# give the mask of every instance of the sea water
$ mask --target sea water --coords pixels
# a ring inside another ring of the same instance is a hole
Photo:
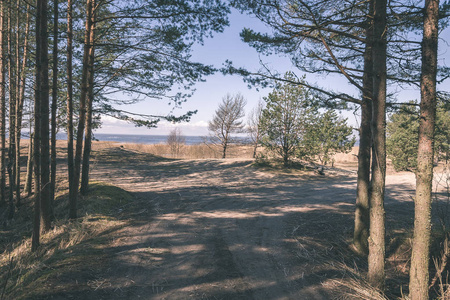
[[[168,135],[141,135],[119,134],[114,134],[94,133],[94,139],[100,141],[107,141],[123,143],[144,144],[152,144],[167,143]],[[183,136],[185,139],[185,145],[194,145],[204,143],[205,141],[209,141],[210,137],[206,136]],[[57,139],[63,140],[67,139],[66,133],[57,133]],[[249,140],[245,137],[238,137],[234,138],[241,143],[245,143]]]

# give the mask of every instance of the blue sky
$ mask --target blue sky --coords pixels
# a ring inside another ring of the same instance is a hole
[[[103,117],[103,126],[94,132],[100,133],[121,134],[134,134],[167,135],[174,127],[179,127],[185,135],[208,135],[207,124],[212,117],[223,96],[229,93],[233,94],[239,92],[247,99],[246,113],[255,107],[259,99],[267,95],[272,90],[264,89],[258,91],[254,88],[249,89],[239,76],[224,76],[220,73],[205,78],[205,82],[196,83],[196,92],[187,102],[183,104],[181,109],[175,109],[174,114],[180,114],[192,110],[198,110],[189,123],[173,124],[166,122],[161,122],[157,129],[137,128],[130,124],[107,117]],[[223,33],[217,34],[212,38],[206,40],[204,45],[196,45],[193,50],[192,60],[220,67],[227,59],[233,61],[234,65],[245,67],[252,71],[260,68],[260,58],[256,51],[241,41],[239,34],[244,27],[248,27],[262,31],[268,31],[260,21],[252,17],[233,11],[230,17],[230,25]],[[160,114],[165,115],[172,109],[166,101],[150,99],[127,107],[125,110],[147,114]],[[320,86],[354,94],[354,90],[342,76],[315,76],[307,74],[307,80],[317,82]],[[272,57],[260,57],[263,61],[279,72],[293,71],[298,75],[303,75],[293,68],[288,58],[284,57],[270,56]],[[450,41],[449,29],[441,35],[440,54],[440,63],[445,63],[450,60],[450,56],[446,40]],[[399,96],[399,100],[419,99],[418,90],[404,90]],[[348,120],[351,125],[356,126],[358,121],[351,111],[342,113]],[[449,90],[447,81],[439,87],[445,90]]]

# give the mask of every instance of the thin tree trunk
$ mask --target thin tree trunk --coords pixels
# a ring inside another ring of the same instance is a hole
[[[32,176],[33,168],[33,143],[34,134],[30,135],[28,151],[27,168],[25,184],[24,191],[27,195],[29,197],[31,196],[32,192],[32,184],[33,174]],[[31,134],[31,129],[30,132]]]
[[[39,149],[35,155],[35,161],[40,162],[38,170],[40,174],[39,178],[40,182],[38,198],[40,194],[41,220],[41,232],[45,232],[49,230],[51,226],[50,177],[49,124],[49,93],[48,70],[48,43],[47,20],[47,0],[37,0],[36,23],[36,38],[37,42],[36,53],[36,99],[35,112],[38,112],[35,116],[35,126],[39,126],[40,133],[37,134],[38,130],[35,130],[35,134],[39,137],[37,145]],[[40,156],[37,160],[36,156]]]
[[[36,56],[36,75],[35,90],[34,113],[34,127],[33,150],[34,193],[34,213],[33,220],[32,243],[31,251],[36,251],[40,244],[40,232],[41,198],[40,161],[40,140],[41,130],[40,113],[41,115],[40,106],[40,93],[38,81],[39,77],[38,71],[41,67],[40,56]],[[36,53],[42,52],[39,40],[37,38]],[[36,31],[36,36],[39,36],[39,23],[36,19],[37,26]],[[40,2],[46,0],[38,0],[38,4]],[[43,14],[39,12],[38,16]]]
[[[2,206],[6,205],[6,103],[5,90],[6,86],[5,81],[6,81],[5,62],[5,51],[4,47],[5,35],[4,29],[5,29],[4,23],[5,17],[5,3],[4,1],[1,2],[0,21],[0,85],[0,205]]]
[[[36,100],[35,105],[35,129],[33,145],[34,177],[34,210],[33,221],[32,242],[31,251],[36,251],[40,244],[40,226],[41,198],[40,175],[40,161],[39,157],[40,129],[40,122],[38,122],[40,113],[39,108],[38,102]]]
[[[9,206],[8,219],[12,219],[14,215],[14,209],[15,175],[15,149],[16,145],[15,140],[16,133],[15,124],[16,98],[15,91],[16,81],[15,83],[14,64],[14,58],[12,54],[14,52],[12,39],[13,41],[12,8],[12,0],[9,4],[8,25],[8,52],[10,55],[8,56],[9,94],[9,138],[8,159],[8,163],[7,168],[9,180]]]
[[[371,285],[379,290],[383,291],[385,286],[385,222],[384,199],[385,186],[386,160],[385,130],[386,126],[386,50],[387,46],[386,35],[387,26],[386,19],[387,0],[374,0],[374,26],[373,61],[373,106],[372,129],[373,145],[372,168],[371,190],[370,197],[370,231],[369,244],[368,267],[368,280]]]
[[[91,26],[89,40],[89,62],[88,85],[87,110],[86,122],[85,137],[83,157],[82,173],[80,193],[83,195],[86,195],[88,191],[89,177],[89,162],[90,158],[92,137],[93,101],[94,94],[93,90],[94,78],[94,67],[95,49],[94,45],[95,41],[95,10],[93,9],[91,13],[91,20],[90,24]],[[91,0],[92,2],[92,7],[95,7],[95,0]]]
[[[72,44],[73,40],[72,7],[72,0],[68,0],[67,17],[67,134],[68,156],[68,167],[69,189],[69,218],[73,219],[77,218],[77,194],[75,190],[74,179],[74,174],[73,133],[73,89],[72,66],[72,58],[73,48]]]
[[[372,101],[373,79],[372,47],[373,25],[371,17],[368,17],[366,33],[366,46],[364,56],[363,97],[361,107],[360,143],[359,147],[358,156],[357,187],[354,235],[353,240],[353,244],[358,253],[364,255],[368,255],[368,243],[370,220],[369,210],[370,206],[369,204],[370,172],[371,146],[371,129],[370,125],[372,116]],[[369,16],[373,16],[373,6],[369,2]]]
[[[256,158],[257,150],[259,142],[259,128],[258,131],[255,142],[253,150],[253,154],[252,157],[255,158]]]
[[[20,101],[19,92],[20,94],[20,78],[21,80],[20,71],[20,29],[19,25],[20,13],[19,6],[21,1],[17,0],[16,3],[16,9],[15,32],[15,84],[16,82],[15,89],[16,100],[15,111],[15,140],[16,144],[14,157],[15,157],[14,165],[15,185],[16,204],[20,206],[20,146],[21,118],[19,118],[19,114],[21,114]]]
[[[226,140],[223,145],[223,151],[222,158],[225,159],[226,157],[226,152],[228,144]]]
[[[436,84],[437,62],[438,36],[439,0],[426,0],[425,3],[423,33],[422,52],[421,95],[419,130],[419,140],[416,179],[415,213],[414,226],[414,234],[412,248],[409,291],[411,300],[421,300],[429,298],[428,292],[429,276],[429,259],[431,227],[431,208],[433,169],[434,147],[434,139],[436,104]]]
[[[25,87],[26,81],[26,68],[28,56],[28,42],[30,22],[30,17],[29,6],[27,6],[27,21],[25,31],[24,46],[22,62],[22,66],[20,69],[20,60],[16,58],[17,70],[17,87],[16,92],[17,96],[16,117],[16,125],[15,123],[16,131],[16,164],[15,168],[16,180],[16,199],[17,205],[20,205],[20,192],[21,194],[20,185],[20,147],[21,135],[22,121],[24,101]],[[16,49],[16,54],[19,58],[19,33],[17,33],[16,38],[17,42]],[[19,19],[20,16],[19,11],[19,7],[17,3],[17,11],[18,9],[17,18]],[[17,28],[19,25],[17,21]]]
[[[57,124],[56,120],[57,114],[57,107],[58,69],[58,0],[54,0],[53,3],[54,8],[53,27],[53,60],[52,71],[53,75],[52,82],[52,93],[51,116],[51,177],[50,198],[52,203],[54,202],[56,183],[56,131]]]
[[[86,118],[86,102],[88,91],[88,75],[89,71],[90,37],[91,25],[93,9],[93,0],[87,0],[86,9],[86,16],[85,35],[84,50],[82,66],[82,77],[81,88],[80,105],[80,109],[78,125],[76,146],[75,153],[75,164],[74,168],[75,172],[74,181],[74,193],[78,194],[78,190],[80,178],[81,168],[81,164],[83,145],[83,138],[85,126]]]

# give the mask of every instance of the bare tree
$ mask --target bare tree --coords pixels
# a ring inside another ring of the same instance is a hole
[[[257,148],[260,142],[261,133],[260,126],[260,121],[261,119],[264,106],[264,102],[260,99],[258,102],[257,106],[253,108],[250,112],[248,116],[247,125],[247,130],[248,132],[254,148],[253,149],[253,159],[254,157],[255,159],[256,155]]]
[[[185,138],[182,134],[182,133],[181,129],[177,128],[176,128],[172,130],[171,131],[167,139],[167,143],[169,146],[171,153],[173,157],[178,157],[181,151],[181,149],[185,144]]]
[[[222,98],[222,103],[219,104],[219,107],[216,111],[212,121],[209,121],[208,128],[211,132],[214,138],[218,140],[223,149],[223,153],[222,158],[226,158],[226,153],[228,145],[233,142],[232,135],[234,133],[238,133],[243,131],[244,125],[243,117],[245,116],[244,108],[246,104],[246,101],[240,92],[234,95],[228,94]]]

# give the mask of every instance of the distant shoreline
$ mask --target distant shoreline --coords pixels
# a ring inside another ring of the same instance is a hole
[[[94,133],[94,139],[99,141],[110,142],[126,143],[139,144],[144,144],[149,145],[156,144],[167,143],[168,135],[144,135],[122,134],[112,134]],[[195,136],[183,135],[186,145],[196,145],[204,143],[210,137],[206,136]],[[64,133],[57,133],[57,140],[66,140],[68,136]],[[247,143],[249,138],[245,137],[237,137],[238,140],[243,143]]]

